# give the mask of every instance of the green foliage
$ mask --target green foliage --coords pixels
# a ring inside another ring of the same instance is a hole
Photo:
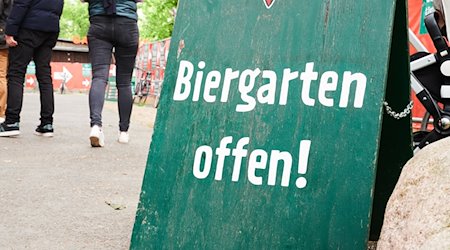
[[[61,30],[60,33],[60,37],[63,38],[71,39],[75,37],[81,38],[86,36],[88,30],[89,24],[89,17],[87,8],[88,8],[87,4],[83,4],[78,1],[65,1],[64,6],[63,12],[60,23]]]
[[[175,16],[174,15],[177,6],[178,0],[147,0],[142,3],[141,6],[142,13],[140,21],[141,27],[141,38],[152,40],[159,40],[170,37],[172,33]]]
[[[174,14],[178,0],[145,0],[141,3],[138,3],[138,7],[140,34],[140,39],[154,40],[158,40],[170,37],[172,32],[174,21]],[[78,0],[66,0],[61,20],[61,30],[60,37],[63,38],[71,39],[75,37],[81,38],[86,36],[89,26],[88,5],[82,3]]]

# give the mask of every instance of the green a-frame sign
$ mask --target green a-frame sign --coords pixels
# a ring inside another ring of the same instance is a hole
[[[164,85],[131,242],[131,249],[365,249],[370,235],[376,238],[382,223],[384,207],[403,165],[412,155],[410,145],[410,119],[396,120],[383,114],[383,103],[386,99],[394,109],[401,110],[409,103],[409,72],[407,34],[406,1],[394,0],[379,1],[329,0],[314,1],[298,0],[180,0],[177,19],[172,39]]]

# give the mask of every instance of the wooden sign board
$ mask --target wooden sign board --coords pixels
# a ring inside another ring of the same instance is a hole
[[[131,249],[275,249],[282,248],[305,249],[364,249],[368,241],[383,114],[383,104],[388,78],[396,0],[378,2],[345,0],[337,1],[271,0],[200,0],[194,1],[180,0],[175,28],[172,39],[161,102],[151,146],[131,244]],[[407,50],[399,50],[399,56],[406,55],[402,70],[396,73],[404,82],[397,83],[406,93],[395,100],[407,101],[409,92]],[[399,1],[400,27],[406,29],[405,4]],[[403,123],[397,127],[409,134],[409,123]],[[400,145],[409,152],[409,141]]]

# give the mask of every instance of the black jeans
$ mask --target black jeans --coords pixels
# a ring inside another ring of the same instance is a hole
[[[54,104],[53,88],[50,63],[52,55],[52,49],[55,45],[58,37],[58,33],[48,32],[44,32],[26,29],[21,29],[15,39],[18,43],[18,46],[9,48],[9,54],[8,63],[9,63],[7,76],[8,80],[7,88],[8,92],[6,116],[6,123],[10,124],[20,121],[20,113],[22,108],[23,98],[23,91],[27,66],[33,58],[36,68],[36,75],[39,85],[41,108],[40,116],[41,124],[49,124],[53,123]]]
[[[136,21],[125,17],[111,16],[94,16],[90,18],[90,27],[88,33],[88,39],[89,53],[92,66],[92,74],[93,78],[89,94],[89,101],[91,126],[95,125],[102,126],[102,113],[105,95],[105,90],[108,79],[113,49],[114,48],[115,61],[116,65],[116,86],[118,91],[119,127],[120,131],[128,131],[132,107],[132,101],[131,80],[138,48],[139,38],[139,33]]]

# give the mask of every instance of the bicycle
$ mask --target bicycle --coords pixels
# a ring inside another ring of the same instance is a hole
[[[150,94],[150,89],[152,82],[151,78],[152,76],[151,72],[140,69],[138,69],[143,71],[141,80],[138,81],[135,86],[133,98],[133,103],[136,103],[140,105],[145,105],[147,98]]]
[[[409,32],[410,43],[416,48],[418,52],[411,56],[411,72],[410,77],[412,90],[415,92],[417,98],[425,108],[427,112],[421,121],[421,129],[413,134],[413,142],[416,152],[427,145],[443,138],[450,136],[450,49],[447,44],[447,42],[437,23],[435,13],[431,13],[424,18],[425,25],[430,36],[437,51],[436,53],[430,53],[414,34],[410,29]],[[431,131],[427,128],[430,123],[433,125]],[[444,5],[444,10],[449,9],[450,11],[450,6]]]
[[[154,87],[154,99],[153,106],[154,108],[158,108],[159,107],[160,95],[163,83],[163,81],[159,81],[161,82],[159,84],[155,84]]]
[[[67,80],[67,76],[65,72],[63,73],[63,77],[59,90],[60,90],[60,94],[64,94],[65,92],[66,85],[65,87]]]

